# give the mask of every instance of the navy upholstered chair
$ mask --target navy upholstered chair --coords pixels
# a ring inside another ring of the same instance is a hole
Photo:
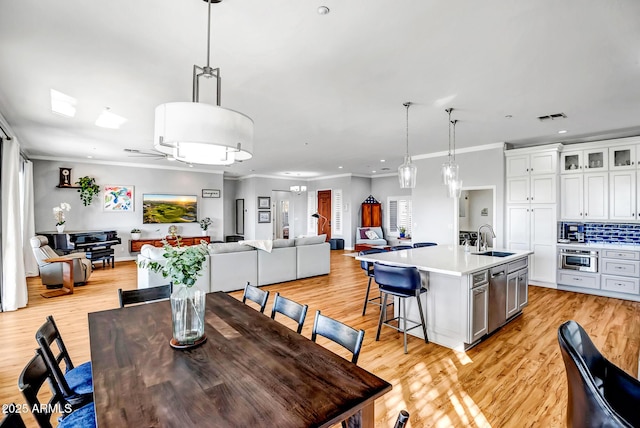
[[[607,360],[597,349],[583,328],[574,321],[567,321],[558,328],[558,340],[567,375],[568,393],[567,426],[572,427],[590,428],[601,427],[640,427],[640,381],[634,378]]]
[[[269,295],[269,291],[262,290],[255,286],[251,285],[248,282],[244,290],[242,301],[244,304],[248,300],[252,301],[260,306],[260,312],[264,313],[268,299]]]
[[[362,314],[364,316],[366,313],[367,304],[371,303],[381,307],[381,303],[382,299],[381,293],[379,293],[377,297],[369,298],[370,291],[371,285],[374,275],[373,262],[361,261],[361,267],[365,272],[368,277],[368,283],[365,295]],[[387,252],[383,249],[370,249],[368,250],[364,250],[359,252],[359,256]]]
[[[410,245],[396,245],[398,246],[394,246],[390,247],[390,251],[397,251],[411,249],[414,247]]]
[[[301,333],[305,320],[306,314],[308,309],[308,305],[303,305],[281,296],[278,292],[276,292],[272,308],[271,318],[275,319],[276,312],[282,314],[290,318],[298,323],[297,333]]]
[[[32,413],[41,428],[52,428],[51,417],[54,410],[59,408],[63,413],[57,425],[58,428],[89,428],[96,427],[94,402],[90,402],[75,410],[64,398],[53,375],[45,363],[41,349],[37,349],[36,354],[24,368],[18,379],[18,385],[30,409],[38,409]],[[39,396],[44,382],[48,383],[50,391],[43,392],[41,396],[45,402],[41,403]]]
[[[401,305],[398,312],[398,316],[390,319],[386,318],[386,311],[381,311],[378,326],[376,337],[377,342],[380,336],[381,328],[384,324],[403,333],[404,337],[404,350],[407,354],[407,332],[420,326],[422,327],[425,342],[428,343],[426,319],[421,300],[421,294],[428,291],[422,287],[419,271],[414,267],[404,267],[387,265],[376,262],[374,265],[374,276],[379,288],[383,295],[383,308],[387,303],[387,299],[389,295],[401,299]],[[420,318],[420,322],[408,319],[406,307],[406,298],[416,298]],[[389,324],[396,321],[397,325]]]
[[[432,242],[419,242],[413,244],[413,248],[427,247],[432,246],[436,246],[439,244]]]
[[[67,350],[53,317],[49,315],[46,321],[37,331],[35,336],[45,364],[55,381],[63,399],[75,408],[81,407],[88,403],[93,401],[93,390],[92,369],[91,362],[87,362],[77,366],[74,365]]]

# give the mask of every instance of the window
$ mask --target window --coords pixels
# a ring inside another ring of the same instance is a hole
[[[412,204],[410,196],[401,196],[397,197],[388,197],[387,206],[388,215],[386,217],[388,222],[386,226],[390,236],[399,236],[399,228],[403,226],[406,230],[405,233],[409,236],[411,236],[412,214]]]

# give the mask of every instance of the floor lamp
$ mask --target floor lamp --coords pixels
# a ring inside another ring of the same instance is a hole
[[[324,232],[324,228],[326,224],[328,219],[326,217],[322,215],[317,212],[315,212],[315,213],[310,216],[317,219],[321,219],[320,218],[324,219],[324,221],[321,227],[321,234],[325,233]]]

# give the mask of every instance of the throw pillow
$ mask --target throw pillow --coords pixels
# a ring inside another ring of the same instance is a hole
[[[368,230],[366,233],[367,238],[372,240],[379,239],[379,238],[375,231],[371,230]]]
[[[367,235],[366,234],[369,230],[369,228],[361,228],[360,231],[360,239],[368,239]]]

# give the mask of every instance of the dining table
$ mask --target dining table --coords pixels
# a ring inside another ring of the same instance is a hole
[[[173,349],[169,343],[172,337],[171,305],[167,300],[89,313],[90,345],[97,427],[329,427],[361,412],[362,427],[374,427],[374,401],[392,389],[391,384],[227,294],[215,291],[206,295],[205,328],[206,341],[199,346],[187,349]]]

